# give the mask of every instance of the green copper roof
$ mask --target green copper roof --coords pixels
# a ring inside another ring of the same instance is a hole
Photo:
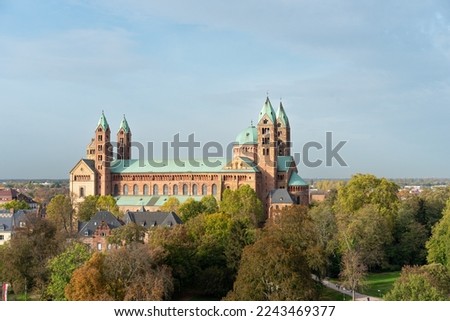
[[[235,142],[239,145],[243,145],[250,144],[254,145],[257,144],[258,136],[256,127],[253,126],[249,126],[237,136]]]
[[[289,127],[289,121],[282,104],[282,102],[280,102],[280,104],[276,114],[277,118],[277,121],[284,127]]]
[[[237,172],[250,173],[258,172],[258,169],[252,167],[240,169],[226,169],[227,162],[227,158],[210,158],[206,160],[179,160],[179,162],[175,162],[174,160],[167,160],[163,161],[155,160],[151,163],[146,160],[116,160],[111,163],[111,172],[117,174],[143,174],[147,173],[149,174],[156,173],[160,174],[171,173],[218,173]]]
[[[97,127],[100,126],[101,126],[104,131],[106,131],[109,127],[109,125],[107,121],[103,111],[102,110],[102,114],[98,123]]]
[[[277,159],[277,171],[280,172],[288,172],[289,168],[297,166],[295,164],[294,158],[291,156],[278,156]]]
[[[200,201],[204,196],[198,196],[176,195],[146,195],[148,196],[140,195],[142,196],[136,195],[129,195],[125,196],[119,196],[115,197],[117,206],[142,206],[146,207],[147,206],[161,206],[167,201],[169,197],[173,197],[177,199],[182,205],[187,199],[192,198],[197,201]]]
[[[275,123],[276,119],[276,115],[274,110],[268,97],[267,97],[265,102],[259,114],[258,122],[260,122],[262,118],[266,115],[267,115],[270,120],[274,123]]]
[[[290,177],[288,185],[291,186],[306,186],[310,185],[306,183],[296,172],[292,172],[291,177]]]
[[[123,129],[124,132],[128,134],[129,132],[130,134],[130,129],[127,121],[125,117],[125,115],[124,115],[119,128],[119,131]]]

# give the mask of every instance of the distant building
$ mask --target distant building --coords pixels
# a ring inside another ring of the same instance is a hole
[[[173,212],[149,212],[144,209],[142,211],[132,212],[126,212],[123,220],[120,220],[111,213],[107,211],[102,211],[98,212],[87,222],[79,222],[78,236],[82,242],[89,245],[93,249],[100,251],[106,251],[116,247],[115,245],[109,244],[108,239],[114,229],[115,229],[130,223],[134,223],[147,229],[157,227],[172,227],[182,223],[181,219]]]
[[[37,209],[30,210],[20,210],[15,212],[12,210],[6,211],[8,210],[0,210],[0,246],[10,240],[15,231],[21,228],[25,228],[28,220],[28,216],[38,216],[39,214]]]
[[[11,239],[12,232],[13,228],[12,223],[12,218],[13,214],[9,211],[4,210],[0,211],[0,246]]]
[[[233,156],[231,160],[224,158],[196,160],[196,163],[187,161],[180,163],[170,159],[157,165],[147,161],[131,158],[131,130],[124,116],[117,133],[117,157],[113,160],[113,147],[111,141],[111,130],[103,112],[96,128],[94,137],[87,147],[86,158],[80,160],[70,172],[70,191],[76,202],[81,202],[87,195],[113,195],[121,209],[134,211],[143,206],[155,210],[165,202],[169,196],[177,198],[182,202],[189,197],[198,198],[208,195],[213,195],[220,201],[224,190],[229,189],[234,190],[245,184],[252,187],[265,207],[267,216],[272,203],[270,195],[274,190],[284,189],[294,204],[309,205],[309,186],[299,175],[294,158],[291,155],[291,126],[281,102],[276,113],[268,97],[259,113],[257,126],[248,126],[237,136],[233,149]]]
[[[8,189],[0,189],[0,205],[3,204],[10,202],[14,200],[21,201],[25,201],[31,209],[34,209],[38,207],[38,204],[32,198],[16,189],[12,188]]]

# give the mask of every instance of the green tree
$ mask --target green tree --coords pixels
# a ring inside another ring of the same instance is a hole
[[[0,204],[0,208],[1,207],[7,210],[13,209],[14,211],[30,209],[29,205],[23,200],[20,201],[16,200],[12,200],[12,201],[2,204]]]
[[[85,198],[84,201],[79,204],[77,216],[78,216],[78,220],[85,222],[89,221],[96,213],[97,211],[97,204],[99,197],[99,196],[90,195]]]
[[[179,210],[180,218],[184,221],[182,222],[186,222],[191,219],[202,213],[204,210],[204,208],[201,202],[197,201],[192,198],[188,198],[179,208]]]
[[[427,227],[430,236],[433,227],[442,217],[444,208],[446,207],[446,203],[450,196],[450,187],[445,188],[425,189],[420,195],[421,205],[417,215],[417,221]]]
[[[62,301],[66,300],[65,293],[65,288],[70,281],[71,278],[74,271],[86,262],[90,258],[91,254],[89,248],[84,244],[76,243],[72,243],[65,251],[50,260],[48,264],[48,268],[50,273],[50,282],[47,288],[47,295],[53,300]]]
[[[109,195],[102,195],[98,197],[98,198],[96,206],[97,206],[97,211],[108,211],[115,215],[117,217],[123,216],[122,215],[122,214],[119,209],[119,208],[116,203],[116,199],[113,196]]]
[[[180,203],[177,197],[169,197],[167,201],[160,207],[160,210],[163,212],[171,212],[178,213],[179,211]]]
[[[314,300],[318,298],[317,286],[311,277],[311,273],[322,270],[324,265],[324,256],[314,224],[311,218],[307,213],[307,208],[300,206],[295,206],[283,209],[279,215],[265,227],[260,237],[255,243],[244,248],[236,280],[232,291],[228,294],[227,299],[232,300]]]
[[[209,196],[204,196],[200,201],[203,207],[203,213],[208,214],[210,214],[217,213],[219,210],[218,204],[216,198],[212,195],[207,195]]]
[[[144,243],[145,235],[146,231],[145,227],[138,225],[134,223],[129,223],[113,230],[112,231],[110,236],[108,236],[108,242],[111,244],[115,244],[120,246],[125,245],[131,245],[135,243]]]
[[[336,277],[339,273],[339,260],[338,251],[339,245],[337,221],[331,206],[328,202],[321,202],[321,203],[313,207],[309,210],[309,214],[313,220],[315,228],[318,234],[320,246],[324,249],[326,260],[327,270],[327,274]]]
[[[385,300],[398,301],[439,301],[448,300],[450,293],[450,275],[447,268],[440,264],[431,264],[433,265],[419,266],[407,266],[403,268],[399,279],[397,279],[392,288],[384,297]]]
[[[341,213],[354,213],[366,205],[374,205],[379,213],[391,219],[394,217],[397,212],[399,202],[397,194],[399,188],[395,183],[391,182],[384,178],[378,178],[373,175],[367,174],[355,174],[346,185],[338,189],[337,201],[335,205],[336,212]]]
[[[220,205],[220,211],[230,215],[234,219],[242,220],[251,224],[256,227],[260,225],[264,222],[264,215],[262,203],[257,196],[255,191],[248,185],[244,185],[233,191],[228,189],[224,191]]]
[[[0,259],[1,263],[0,279],[11,283],[13,289],[16,294],[33,291],[40,296],[43,297],[48,279],[47,261],[52,257],[59,253],[62,240],[58,240],[55,226],[48,220],[29,214],[26,218],[24,227],[16,230],[13,237],[1,252],[2,257]]]
[[[341,250],[341,253],[345,253],[348,250],[355,250],[360,256],[363,263],[368,267],[382,266],[386,262],[385,247],[391,242],[392,238],[387,218],[380,214],[374,205],[366,205],[360,209],[353,215],[346,219],[342,219],[338,218],[339,237]]]
[[[62,232],[67,236],[72,235],[73,231],[73,209],[71,199],[66,195],[61,194],[54,197],[47,206],[46,213],[48,220],[54,223],[58,230]]]
[[[389,260],[389,262],[394,268],[399,269],[403,266],[408,265],[423,265],[426,261],[426,254],[425,244],[428,239],[428,233],[426,227],[416,220],[416,215],[420,207],[420,199],[416,196],[412,196],[401,201],[399,208],[398,214],[395,218],[393,229],[393,242],[386,249]]]
[[[432,235],[426,245],[428,251],[428,255],[427,259],[429,263],[439,263],[445,266],[450,270],[450,200],[448,200],[443,216],[439,222],[434,226],[432,231]]]

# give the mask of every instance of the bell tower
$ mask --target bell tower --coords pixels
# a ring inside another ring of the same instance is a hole
[[[131,159],[131,131],[129,127],[128,123],[124,115],[119,128],[117,135],[117,159],[122,160],[127,160]]]
[[[290,126],[288,118],[281,101],[276,114],[277,120],[276,118],[277,125],[278,147],[278,156],[291,156],[291,139]]]
[[[277,163],[278,149],[277,144],[278,140],[277,133],[277,121],[275,112],[268,97],[267,97],[262,109],[259,114],[259,118],[257,126],[258,138],[258,155],[257,164],[261,172],[261,185],[259,189],[259,195],[260,199],[266,201],[269,192],[276,188],[277,168]]]
[[[103,111],[97,126],[95,132],[95,136],[92,145],[95,146],[95,168],[97,172],[97,195],[111,195],[111,180],[110,163],[112,160],[112,146],[110,140],[110,128]]]

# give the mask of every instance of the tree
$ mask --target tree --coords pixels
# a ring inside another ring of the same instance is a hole
[[[427,227],[430,236],[433,227],[442,217],[444,208],[446,207],[446,203],[450,196],[450,188],[449,187],[445,188],[441,188],[429,189],[423,191],[420,195],[421,206],[417,216],[417,221]]]
[[[219,210],[218,204],[216,198],[212,195],[207,195],[209,196],[204,196],[200,201],[203,207],[203,213],[208,214],[210,214],[217,213]]]
[[[260,225],[264,222],[264,215],[262,203],[257,196],[255,191],[248,185],[244,185],[233,191],[228,189],[224,191],[220,205],[220,211],[230,215],[233,219],[242,220],[256,227]]]
[[[61,240],[58,240],[55,226],[49,221],[36,216],[32,214],[28,214],[25,221],[25,226],[16,230],[8,245],[3,248],[1,261],[3,266],[0,272],[0,278],[4,281],[11,283],[13,289],[16,294],[27,292],[35,291],[39,296],[43,296],[48,279],[47,261],[52,257],[58,254],[60,249]]]
[[[178,213],[179,211],[180,204],[179,200],[175,197],[169,197],[167,201],[160,207],[160,210],[163,212],[171,212]]]
[[[85,301],[96,300],[114,300],[118,301],[129,300],[166,300],[170,299],[173,291],[173,285],[171,271],[169,267],[161,263],[165,256],[164,251],[160,248],[149,249],[146,245],[140,244],[134,244],[133,246],[125,247],[110,251],[105,254],[95,253],[93,257],[82,266],[74,271],[72,278],[67,286],[65,291],[66,297],[70,300],[81,300]]]
[[[58,230],[62,232],[67,235],[72,235],[73,231],[73,209],[71,201],[69,197],[61,194],[54,197],[50,202],[47,207],[46,213],[48,220],[54,223]]]
[[[184,221],[182,222],[187,222],[188,220],[193,218],[200,214],[204,211],[204,208],[201,202],[197,201],[192,198],[188,198],[179,208],[179,210],[180,218]]]
[[[97,206],[97,211],[108,211],[115,215],[116,217],[120,217],[122,214],[119,209],[119,208],[116,203],[116,199],[113,196],[109,195],[102,195],[98,197],[98,198],[96,206]]]
[[[96,252],[86,263],[74,271],[69,283],[65,288],[65,297],[70,301],[93,301],[110,300],[113,298],[107,293],[106,284],[107,284],[102,272],[102,268],[105,256],[102,253]]]
[[[144,240],[146,231],[145,227],[139,225],[134,223],[129,223],[113,230],[110,236],[108,236],[108,242],[111,244],[115,244],[120,246],[125,245],[131,245],[135,243],[144,243]]]
[[[431,264],[433,265],[417,266],[407,266],[403,268],[399,279],[397,279],[392,288],[384,297],[385,300],[398,301],[441,301],[448,300],[450,293],[450,275],[447,268],[440,264]]]
[[[399,188],[395,183],[391,182],[384,178],[379,179],[373,175],[367,174],[355,174],[346,185],[338,189],[337,201],[335,205],[335,209],[337,213],[354,213],[366,205],[374,205],[380,214],[391,219],[397,214],[399,199],[398,201],[397,193]]]
[[[366,205],[360,209],[353,215],[346,219],[338,218],[339,235],[341,250],[343,254],[348,250],[355,250],[364,264],[369,267],[381,266],[385,261],[385,246],[391,242],[391,235],[389,231],[389,226],[388,219],[378,212],[374,205]]]
[[[47,295],[53,300],[62,301],[66,300],[65,293],[65,288],[70,281],[71,278],[74,271],[82,265],[90,258],[91,254],[89,249],[85,244],[73,243],[67,247],[65,251],[50,260],[48,264],[48,268],[50,273],[50,282],[47,288]]]
[[[439,263],[445,266],[450,270],[450,200],[448,200],[447,205],[444,211],[444,214],[440,221],[434,226],[432,231],[432,235],[426,245],[428,251],[428,255],[427,259],[429,263]]]
[[[385,249],[389,259],[389,262],[394,268],[399,269],[403,266],[408,265],[423,265],[426,261],[426,254],[425,244],[428,238],[427,228],[416,220],[416,215],[420,207],[420,199],[416,196],[412,196],[401,201],[398,213],[395,219],[393,229],[393,242]]]
[[[1,207],[7,210],[13,209],[14,211],[30,209],[29,205],[23,200],[20,201],[16,200],[12,200],[12,201],[2,204],[0,204],[0,208]]]
[[[306,207],[298,206],[283,209],[279,215],[265,227],[260,237],[255,243],[244,248],[236,280],[232,291],[228,294],[227,299],[232,300],[315,300],[318,296],[317,286],[311,277],[311,272],[323,270],[324,257],[312,219],[308,216]]]
[[[103,273],[106,283],[106,287],[109,295],[115,300],[121,301],[124,300],[142,301],[157,300],[169,300],[173,292],[173,283],[171,269],[167,266],[161,263],[164,259],[166,254],[162,248],[155,248],[151,249],[144,245],[137,244],[127,248],[123,247],[109,252],[106,256],[103,266]]]
[[[344,282],[341,283],[346,287],[352,290],[352,297],[355,301],[355,291],[359,289],[363,285],[366,274],[367,268],[363,262],[360,255],[357,250],[353,249],[348,249],[344,254],[342,260],[342,267],[340,275],[340,279]]]
[[[97,202],[99,198],[99,196],[90,195],[85,198],[84,201],[79,204],[77,216],[78,216],[78,220],[85,222],[89,221],[96,213],[97,211]]]
[[[288,300],[293,301],[317,300],[318,296],[317,289],[311,276],[311,272],[308,267],[306,258],[304,253],[301,253],[294,248],[286,247],[282,240],[277,237],[270,235],[266,235],[253,244],[248,246],[244,249],[238,274],[232,290],[228,295],[226,300],[253,301],[284,301]]]
[[[339,260],[338,251],[339,245],[337,221],[331,206],[328,202],[322,202],[312,208],[308,211],[314,223],[315,228],[318,234],[320,246],[324,249],[327,265],[327,271],[329,275],[336,276],[339,274]]]

